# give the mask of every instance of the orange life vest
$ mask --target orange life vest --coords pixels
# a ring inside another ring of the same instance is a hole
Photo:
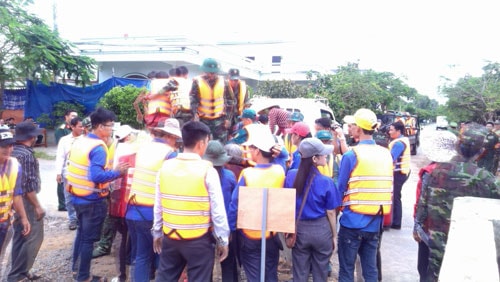
[[[378,145],[359,144],[351,148],[357,157],[357,163],[350,176],[347,189],[344,195],[342,207],[348,206],[353,212],[370,215],[375,215],[382,211],[385,215],[391,212],[393,183],[393,169],[392,158],[389,150]]]
[[[10,157],[7,160],[7,161],[3,175],[0,175],[0,222],[4,222],[8,220],[12,212],[11,207],[12,207],[14,192],[19,170],[19,164],[16,158]]]
[[[394,164],[394,172],[399,172],[406,175],[409,173],[410,169],[410,148],[409,139],[406,137],[401,137],[403,138],[398,138],[391,141],[388,146],[389,151],[391,151],[393,147],[396,142],[401,142],[404,144],[405,148],[403,152],[399,158],[398,156],[398,158]]]
[[[285,178],[285,174],[283,168],[279,165],[272,165],[266,168],[256,167],[252,167],[246,168],[242,170],[240,178],[243,177],[245,181],[246,187],[257,188],[283,188]],[[256,240],[261,238],[261,231],[245,229],[242,229],[243,234],[248,238]],[[266,231],[266,238],[269,238],[271,236],[271,232]],[[245,187],[240,187],[240,189],[245,189]]]
[[[224,80],[219,77],[213,89],[210,86],[206,80],[201,77],[194,78],[198,82],[200,97],[200,102],[197,111],[200,118],[212,120],[221,117],[224,113]]]
[[[210,162],[203,160],[186,160],[177,158],[165,161],[162,166],[159,172],[163,226],[163,232],[169,238],[178,240],[199,238],[207,233],[212,225],[210,210],[210,204],[208,190],[205,183],[205,179],[208,169],[213,166]]]
[[[140,148],[136,156],[136,164],[132,182],[130,194],[131,204],[151,207],[154,206],[156,180],[156,176],[162,165],[167,155],[172,152],[172,149],[166,144],[158,142],[152,142]]]
[[[108,148],[102,140],[84,136],[84,137],[75,140],[69,154],[67,179],[68,183],[66,190],[75,196],[84,197],[92,194],[93,193],[97,193],[102,197],[108,196],[109,190],[109,182],[96,184],[89,179],[90,161],[89,155],[92,150],[98,146],[102,146],[106,153],[106,165],[105,169],[109,169]]]

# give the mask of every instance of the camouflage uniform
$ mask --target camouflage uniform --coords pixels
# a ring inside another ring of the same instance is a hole
[[[477,162],[478,166],[486,169],[494,174],[496,173],[495,165],[495,161],[498,163],[496,156],[497,155],[495,147],[499,140],[497,135],[493,132],[489,132],[485,138],[484,149],[483,153],[478,157]]]
[[[447,240],[454,197],[468,196],[500,199],[500,184],[490,172],[477,166],[471,159],[468,160],[461,156],[456,156],[448,163],[438,163],[426,182],[422,185],[422,192],[417,207],[415,223],[415,231],[420,225],[420,228],[425,228],[429,238],[429,247],[430,251],[429,260],[428,273],[426,281],[437,281],[439,274]]]
[[[200,122],[202,122],[207,125],[210,129],[212,136],[212,140],[218,140],[222,143],[225,144],[227,140],[229,126],[233,118],[234,108],[235,103],[234,98],[227,90],[227,87],[225,87],[224,96],[224,102],[225,106],[224,111],[225,114],[221,117],[216,119],[204,119],[201,115],[199,118]],[[193,116],[197,113],[198,107],[200,103],[200,95],[199,86],[197,80],[193,80],[192,88],[190,93],[191,109]],[[213,89],[218,79],[223,79],[222,77],[216,76],[216,79],[210,79],[206,76],[203,77]]]

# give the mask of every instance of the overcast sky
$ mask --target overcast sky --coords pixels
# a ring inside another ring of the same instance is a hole
[[[189,38],[207,43],[223,40],[283,40],[291,42],[289,53],[298,62],[316,63],[332,68],[351,62],[359,62],[360,68],[391,72],[405,79],[408,85],[417,89],[420,93],[437,99],[437,87],[443,83],[442,76],[455,80],[467,74],[480,76],[486,61],[500,62],[500,40],[498,36],[498,14],[500,2],[496,0],[455,1],[447,0],[428,1],[382,0],[351,0],[297,1],[263,0],[244,1],[230,0],[195,1],[190,0],[172,1],[150,0],[133,1],[127,0],[35,0],[35,12],[52,25],[52,3],[57,3],[57,21],[61,37],[71,40],[93,37],[146,36],[165,36],[182,34]]]

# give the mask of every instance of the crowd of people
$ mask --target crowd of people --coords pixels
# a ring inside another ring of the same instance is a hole
[[[267,281],[278,281],[279,252],[285,247],[278,233],[271,230],[261,231],[240,227],[239,208],[246,199],[240,196],[240,191],[252,187],[273,189],[280,188],[295,189],[295,233],[285,234],[292,256],[294,281],[307,281],[310,275],[314,281],[326,281],[332,270],[331,259],[335,249],[339,255],[338,281],[354,281],[356,261],[360,260],[364,281],[382,281],[380,246],[384,229],[401,230],[402,220],[401,191],[410,173],[410,151],[405,122],[395,121],[387,130],[391,141],[388,148],[377,145],[373,137],[381,123],[371,109],[360,109],[343,119],[348,128],[348,135],[330,118],[317,118],[313,131],[300,112],[289,113],[275,105],[263,114],[249,108],[248,92],[236,69],[230,69],[226,78],[219,76],[220,66],[216,60],[209,58],[201,66],[203,73],[187,86],[187,70],[181,66],[168,72],[152,72],[148,93],[142,93],[134,104],[138,120],[144,122],[145,130],[138,130],[126,125],[115,126],[116,116],[112,111],[100,107],[82,120],[74,110],[67,110],[64,123],[56,129],[57,151],[56,162],[59,210],[68,212],[68,229],[76,230],[71,261],[72,280],[81,281],[108,281],[91,273],[92,258],[109,254],[116,232],[121,234],[116,281],[178,281],[181,276],[193,281],[211,281],[214,263],[221,263],[222,281],[239,281],[242,268],[248,281],[260,281],[262,273]],[[492,173],[479,167],[487,144],[495,141],[485,127],[467,123],[457,136],[449,132],[438,132],[424,151],[432,163],[421,169],[415,208],[415,240],[419,242],[419,272],[422,281],[437,281],[446,240],[453,198],[461,195],[500,198],[500,187]],[[43,240],[43,218],[45,213],[36,196],[41,187],[38,163],[32,148],[41,130],[32,122],[26,121],[16,125],[14,134],[8,128],[0,129],[0,162],[1,166],[0,247],[5,246],[4,238],[10,225],[13,210],[13,251],[8,281],[29,281],[41,278],[31,270]],[[449,209],[433,209],[445,200]],[[265,264],[261,270],[261,254],[265,254]],[[264,238],[266,243],[263,251],[261,243]]]

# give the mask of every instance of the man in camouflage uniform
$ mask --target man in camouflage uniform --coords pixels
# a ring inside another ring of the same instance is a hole
[[[476,160],[478,166],[486,169],[494,174],[496,173],[495,164],[496,158],[497,153],[495,147],[498,143],[499,139],[495,132],[493,132],[493,128],[494,124],[493,122],[487,122],[486,127],[488,130],[485,140],[484,145],[484,149],[483,151]]]
[[[458,136],[458,155],[449,162],[438,163],[427,179],[422,184],[422,190],[418,204],[416,214],[414,231],[416,240],[426,242],[430,250],[428,272],[425,281],[437,281],[446,246],[454,198],[466,196],[500,199],[500,184],[490,172],[477,166],[474,162],[475,157],[481,152],[487,132],[484,127],[476,124],[471,124]]]
[[[233,118],[235,99],[227,89],[224,78],[218,76],[220,69],[220,64],[214,59],[208,58],[204,60],[201,69],[204,74],[193,79],[190,95],[191,109],[194,121],[199,121],[205,124],[210,128],[213,140],[218,140],[224,144],[226,143],[229,129]],[[222,103],[220,100],[222,95]],[[224,92],[221,95],[220,91]]]

